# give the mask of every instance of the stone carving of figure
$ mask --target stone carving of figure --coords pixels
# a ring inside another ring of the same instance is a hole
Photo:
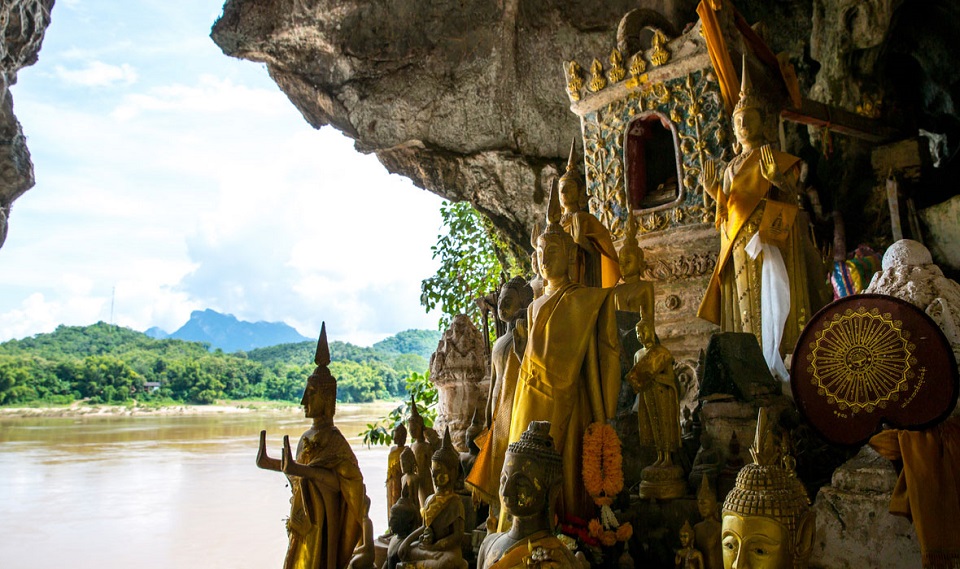
[[[427,499],[422,509],[422,526],[406,537],[398,548],[401,569],[466,569],[467,565],[462,556],[462,544],[464,533],[464,508],[460,496],[454,492],[454,486],[459,470],[459,457],[450,439],[450,431],[446,429],[441,447],[432,456],[431,472],[436,492]]]
[[[784,458],[770,431],[765,408],[760,408],[755,439],[750,449],[753,461],[740,471],[734,488],[725,498],[722,513],[722,533],[723,561],[725,569],[736,567],[791,569],[807,569],[815,532],[815,514],[809,509],[809,499],[803,486],[789,467],[782,466],[793,462]]]
[[[440,433],[449,425],[456,449],[461,453],[468,449],[462,445],[464,433],[470,425],[475,408],[484,409],[487,400],[489,371],[488,355],[482,334],[465,314],[457,314],[452,320],[431,359],[430,380],[438,388],[437,417],[433,427]]]
[[[418,502],[424,505],[426,498],[435,492],[430,475],[430,459],[434,451],[430,444],[426,441],[424,423],[415,401],[411,396],[411,414],[408,420],[408,430],[413,442],[410,447],[416,459],[416,469],[419,476],[418,492]]]
[[[703,564],[706,569],[723,569],[723,561],[721,539],[721,524],[719,519],[717,499],[713,488],[708,478],[704,474],[697,496],[697,505],[702,521],[694,525],[694,543],[696,548],[703,556]]]
[[[400,458],[400,465],[402,474],[401,479],[401,488],[407,488],[410,495],[410,501],[415,505],[418,513],[422,503],[420,500],[421,476],[419,475],[416,456],[410,447],[405,447],[402,452]]]
[[[419,507],[411,497],[413,494],[409,486],[403,486],[400,497],[391,509],[389,519],[389,528],[392,535],[387,548],[386,560],[382,569],[395,569],[400,560],[398,554],[399,547],[403,540],[413,532],[421,523],[419,511]]]
[[[300,438],[294,459],[288,437],[284,436],[283,454],[279,459],[269,457],[266,448],[266,431],[261,431],[259,449],[256,462],[260,468],[282,472],[287,475],[292,490],[291,511],[287,524],[289,544],[284,564],[285,569],[341,568],[347,566],[361,537],[367,512],[364,505],[366,499],[362,476],[355,456],[349,444],[334,424],[337,382],[327,367],[330,361],[325,328],[323,324],[315,358],[317,367],[308,379],[301,402],[306,417],[313,419],[313,424]]]
[[[693,465],[689,477],[690,485],[695,488],[698,488],[702,481],[703,477],[707,477],[711,482],[711,484],[715,484],[718,476],[722,467],[720,453],[715,447],[713,437],[708,433],[701,434],[701,445],[694,459]]]
[[[762,104],[753,90],[745,63],[740,98],[733,112],[734,131],[740,150],[723,172],[722,183],[718,183],[716,167],[709,161],[704,164],[702,183],[705,190],[716,202],[716,217],[722,246],[713,274],[697,315],[719,325],[724,332],[746,332],[755,334],[760,342],[767,364],[774,376],[786,381],[788,377],[782,356],[794,346],[806,322],[828,299],[826,287],[822,282],[825,269],[807,231],[809,220],[804,212],[799,212],[783,244],[761,240],[758,233],[765,208],[772,207],[767,199],[797,205],[800,159],[772,148],[765,140]]]
[[[681,544],[681,549],[677,551],[675,558],[675,565],[676,569],[704,569],[704,563],[702,554],[693,546],[693,530],[690,525],[686,520],[679,533],[679,537]]]
[[[402,424],[397,425],[392,434],[394,444],[390,449],[388,456],[386,483],[387,510],[388,514],[390,510],[399,498],[400,494],[402,473],[400,462],[400,457],[406,446],[407,429]]]
[[[628,217],[627,234],[619,253],[619,260],[622,277],[620,284],[616,285],[614,292],[616,310],[640,314],[641,321],[647,322],[654,326],[654,316],[655,304],[653,283],[640,279],[646,267],[643,252],[636,241],[636,219],[631,213]]]
[[[531,421],[551,421],[550,433],[563,458],[563,489],[558,512],[585,518],[592,507],[582,482],[582,436],[591,422],[604,421],[615,416],[620,386],[619,344],[614,309],[609,290],[583,286],[570,280],[568,269],[576,252],[575,244],[559,223],[560,212],[556,192],[551,192],[548,207],[548,226],[538,240],[537,252],[541,273],[545,280],[545,293],[528,307],[528,336],[517,385],[509,441],[516,443]]]
[[[618,256],[609,231],[598,219],[586,210],[587,200],[586,188],[581,180],[577,162],[575,139],[571,149],[566,171],[559,180],[559,197],[563,210],[561,223],[565,231],[572,236],[577,245],[576,256],[570,269],[572,281],[588,286],[609,288],[614,286],[620,279]]]
[[[725,462],[717,481],[717,488],[720,496],[725,496],[733,487],[735,483],[737,475],[745,463],[740,454],[741,448],[736,431],[733,431],[729,440],[727,450]]]
[[[550,423],[532,421],[518,442],[510,443],[506,455],[500,489],[502,506],[511,520],[510,529],[501,533],[490,533],[481,544],[477,560],[477,569],[524,569],[532,567],[548,567],[558,569],[578,569],[581,565],[569,548],[554,535],[553,506],[561,489],[562,461],[550,435]]]
[[[515,277],[503,285],[499,296],[498,311],[500,318],[506,325],[506,332],[496,340],[492,348],[491,363],[491,385],[487,406],[488,435],[484,439],[475,467],[467,478],[467,485],[477,493],[483,501],[494,506],[491,515],[497,516],[500,476],[510,433],[510,426],[522,352],[515,349],[519,339],[514,333],[518,322],[526,325],[526,309],[533,299],[533,290],[523,278]]]

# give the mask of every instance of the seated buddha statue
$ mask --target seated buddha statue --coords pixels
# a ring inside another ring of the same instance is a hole
[[[502,507],[511,520],[510,530],[489,534],[481,544],[477,561],[477,569],[525,569],[531,567],[548,567],[556,569],[580,569],[580,560],[554,534],[553,520],[554,504],[561,490],[562,463],[561,456],[553,444],[549,422],[533,421],[519,439],[507,447],[500,489]]]
[[[406,537],[398,548],[398,555],[402,562],[397,566],[401,569],[466,569],[468,565],[462,555],[462,544],[464,537],[464,507],[461,498],[453,489],[459,473],[459,456],[450,439],[449,428],[447,428],[440,448],[433,454],[431,462],[431,472],[436,492],[428,498],[422,508],[422,526]]]
[[[815,514],[810,510],[809,499],[803,486],[789,466],[793,461],[785,460],[770,430],[765,408],[760,408],[755,439],[749,451],[754,461],[743,467],[737,477],[735,486],[726,497],[722,510],[722,523],[721,538],[724,568],[742,567],[788,569],[805,569],[808,565],[815,533]]]
[[[392,536],[388,544],[385,563],[383,569],[395,569],[400,562],[399,555],[399,547],[403,540],[413,532],[420,524],[419,507],[411,497],[413,493],[408,486],[403,486],[400,497],[390,510],[389,522],[389,531]]]

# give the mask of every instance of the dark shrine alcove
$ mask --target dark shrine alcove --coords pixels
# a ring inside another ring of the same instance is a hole
[[[676,135],[668,118],[657,112],[648,112],[638,115],[627,128],[624,149],[626,156],[626,182],[631,208],[636,211],[659,209],[678,202],[682,197],[681,187],[678,182],[679,160],[676,143]]]

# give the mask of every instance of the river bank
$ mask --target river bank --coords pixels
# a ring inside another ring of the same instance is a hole
[[[121,405],[89,404],[84,401],[76,401],[69,405],[26,407],[10,407],[0,406],[0,418],[37,418],[117,416],[205,416],[223,414],[268,413],[296,415],[302,413],[302,408],[299,404],[277,401],[253,400],[221,401],[207,405],[138,403],[134,402]],[[354,404],[338,403],[337,408],[338,414],[353,414],[358,410],[377,416],[385,415],[402,402],[393,400],[383,400],[368,403]]]

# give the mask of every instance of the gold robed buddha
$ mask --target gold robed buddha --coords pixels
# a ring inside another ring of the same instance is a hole
[[[807,321],[827,300],[824,286],[818,286],[825,273],[823,264],[809,236],[809,220],[802,210],[798,213],[783,243],[760,241],[751,244],[761,225],[765,210],[774,200],[795,206],[799,204],[798,182],[800,167],[800,158],[775,149],[766,144],[761,102],[754,93],[744,59],[742,89],[733,114],[734,133],[741,150],[723,172],[722,185],[717,182],[716,166],[708,160],[704,165],[702,183],[705,190],[716,202],[716,216],[721,242],[718,260],[697,315],[720,326],[722,331],[752,333],[758,337],[770,370],[783,381],[787,379],[782,357],[793,346]],[[771,322],[763,322],[763,295],[767,295],[767,311]],[[781,258],[786,280],[773,267],[780,266],[776,257]],[[772,263],[765,272],[763,263]],[[765,281],[770,290],[762,289]]]
[[[426,431],[423,419],[419,413],[416,402],[411,395],[411,412],[408,422],[408,430],[413,442],[410,447],[416,459],[417,471],[419,475],[418,496],[417,500],[420,504],[424,504],[426,500],[434,491],[433,481],[430,475],[431,459],[434,448],[426,439]]]
[[[578,247],[570,269],[572,281],[588,286],[608,288],[615,286],[620,279],[620,272],[617,252],[608,229],[586,209],[587,201],[586,187],[581,180],[581,175],[578,168],[574,141],[571,148],[566,171],[559,180],[559,197],[563,210],[560,222],[566,232],[571,236]]]
[[[619,344],[614,308],[609,289],[587,287],[570,281],[568,269],[577,250],[572,239],[559,224],[559,209],[556,192],[551,192],[548,207],[548,226],[537,242],[538,265],[546,282],[544,295],[528,307],[529,330],[514,400],[509,440],[516,443],[532,421],[550,421],[550,433],[563,458],[563,487],[559,512],[586,518],[592,506],[585,492],[582,480],[582,437],[589,423],[614,417],[620,386]]]
[[[402,471],[400,461],[400,457],[406,446],[407,431],[403,425],[399,423],[392,433],[394,444],[390,449],[387,462],[386,485],[386,495],[387,501],[386,505],[388,514],[393,506],[399,498],[401,493],[401,487]]]
[[[735,487],[727,495],[723,505],[721,542],[724,568],[747,567],[754,569],[803,569],[807,567],[815,533],[815,514],[809,509],[809,500],[805,490],[792,469],[792,459],[783,456],[770,431],[765,408],[760,408],[755,439],[750,449],[754,462],[743,467],[738,475]]]
[[[646,267],[643,250],[639,246],[636,237],[637,227],[635,217],[630,213],[627,224],[627,234],[622,244],[619,254],[620,271],[622,275],[621,282],[616,285],[614,292],[616,311],[636,313],[640,315],[640,320],[653,326],[655,321],[655,308],[654,287],[653,283],[642,279],[642,275]]]
[[[330,361],[324,324],[322,328],[315,358],[317,367],[308,379],[301,402],[306,417],[313,419],[313,425],[300,438],[294,459],[288,437],[284,436],[282,459],[269,458],[266,449],[266,431],[261,431],[257,465],[261,468],[286,473],[292,492],[290,516],[287,525],[289,544],[283,569],[339,569],[347,566],[362,535],[366,514],[364,485],[357,460],[349,444],[333,423],[337,384],[327,367]]]

